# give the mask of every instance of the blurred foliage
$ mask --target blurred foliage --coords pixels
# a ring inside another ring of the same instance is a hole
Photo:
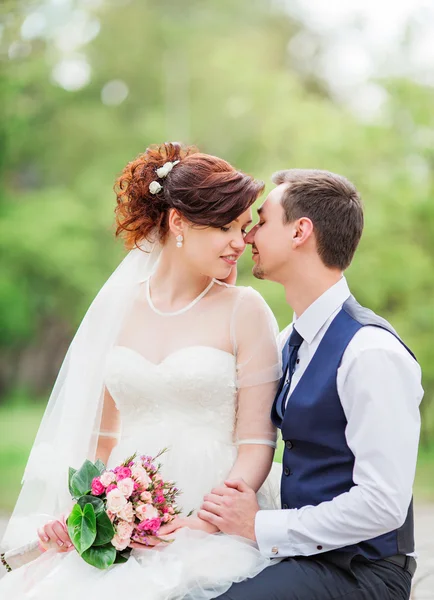
[[[113,240],[114,179],[127,162],[151,143],[179,139],[222,157],[269,183],[271,172],[288,167],[315,167],[340,172],[357,184],[366,206],[366,228],[357,256],[347,274],[357,300],[390,320],[417,355],[424,370],[423,441],[434,437],[434,204],[432,200],[434,188],[434,90],[403,79],[377,81],[389,94],[380,119],[370,123],[362,122],[328,96],[324,83],[304,74],[287,50],[289,42],[303,27],[280,10],[283,3],[260,0],[160,1],[76,0],[74,9],[100,25],[98,35],[66,55],[84,57],[92,69],[89,84],[70,92],[52,82],[53,69],[65,56],[65,39],[53,20],[43,35],[20,41],[23,23],[31,12],[46,11],[56,2],[5,2],[2,6],[0,94],[2,117],[0,124],[0,392],[5,398],[14,388],[26,388],[31,396],[49,390],[68,342],[92,297],[122,256],[122,246]],[[252,281],[248,256],[240,266],[240,282],[255,285],[269,302],[283,328],[292,317],[281,289],[270,283]],[[120,79],[128,88],[128,97],[118,105],[103,104],[101,93],[106,83]]]

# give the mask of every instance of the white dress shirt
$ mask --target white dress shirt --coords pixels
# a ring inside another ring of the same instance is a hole
[[[420,367],[403,346],[389,331],[373,326],[364,326],[356,333],[345,350],[337,375],[337,390],[347,421],[345,433],[347,443],[355,457],[353,476],[354,486],[348,491],[316,506],[306,506],[299,509],[261,510],[256,515],[255,531],[259,549],[265,556],[274,557],[307,556],[329,551],[370,539],[400,527],[404,523],[411,499],[416,465],[420,426],[419,405],[423,395]],[[304,340],[299,349],[298,359],[288,395],[289,397],[305,371],[329,326],[350,294],[346,279],[342,278],[314,302],[306,311],[281,333],[282,348],[288,338],[294,325]]]

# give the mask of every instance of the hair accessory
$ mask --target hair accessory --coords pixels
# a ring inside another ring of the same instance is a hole
[[[157,176],[161,179],[165,178],[170,173],[174,166],[180,162],[179,160],[172,162],[167,162],[161,167],[156,170]],[[150,194],[157,194],[163,189],[161,184],[157,181],[152,181],[149,186]]]
[[[149,190],[151,194],[157,194],[163,189],[159,182],[157,181],[152,181],[149,186]]]

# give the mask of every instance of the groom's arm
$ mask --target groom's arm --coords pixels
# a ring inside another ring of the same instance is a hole
[[[386,331],[366,327],[357,333],[359,343],[348,345],[337,378],[338,393],[347,419],[346,436],[347,442],[355,457],[353,476],[354,486],[347,492],[317,506],[306,506],[300,509],[276,510],[263,510],[256,513],[255,530],[257,542],[262,553],[271,557],[286,556],[311,555],[336,549],[378,536],[401,526],[405,520],[411,497],[416,463],[420,426],[419,405],[423,392],[420,381],[420,368],[398,341]]]

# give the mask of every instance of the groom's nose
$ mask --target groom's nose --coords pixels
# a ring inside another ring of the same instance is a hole
[[[257,228],[257,225],[255,225],[247,234],[244,239],[246,244],[251,244],[251,246],[254,242],[254,239]]]

